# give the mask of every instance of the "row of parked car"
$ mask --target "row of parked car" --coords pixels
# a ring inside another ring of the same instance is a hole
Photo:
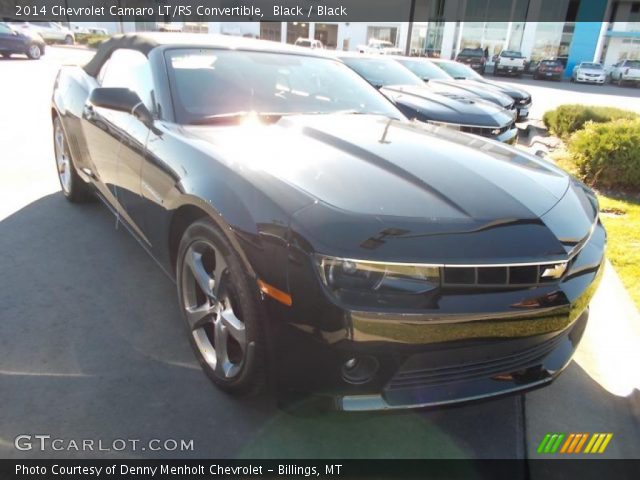
[[[494,64],[493,75],[503,75],[507,74],[521,76],[527,72],[532,73],[535,80],[546,79],[561,81],[566,67],[563,62],[558,59],[544,59],[538,62],[536,66],[531,65],[521,52],[513,50],[502,50],[499,54],[493,57]],[[640,60],[622,60],[607,69],[602,64],[594,62],[581,62],[573,68],[570,80],[574,82],[594,83],[602,85],[609,82],[621,85],[629,83],[640,85]],[[487,51],[480,48],[463,48],[456,57],[457,61],[465,64],[479,73],[485,74],[488,57]]]

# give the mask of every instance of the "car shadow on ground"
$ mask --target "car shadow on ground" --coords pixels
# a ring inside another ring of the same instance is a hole
[[[70,205],[59,192],[37,200],[0,222],[0,270],[3,274],[0,289],[0,403],[3,407],[0,435],[0,457],[91,458],[156,458],[160,457],[233,458],[522,458],[526,456],[525,425],[521,395],[447,408],[397,412],[355,414],[332,412],[303,415],[278,409],[271,394],[252,399],[234,399],[218,391],[202,373],[191,352],[177,305],[174,285],[122,227],[116,231],[114,217],[100,204]],[[18,451],[14,446],[15,436],[27,433],[48,435],[69,440],[102,439],[108,447],[114,439],[156,439],[193,440],[193,451],[156,452],[152,451]],[[589,376],[579,374],[578,382],[584,391],[597,391]]]

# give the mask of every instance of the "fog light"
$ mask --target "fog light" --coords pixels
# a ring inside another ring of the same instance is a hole
[[[367,355],[368,356],[355,357],[348,359],[344,364],[342,368],[342,373],[344,380],[352,384],[363,384],[369,382],[374,377],[378,370],[379,364],[375,358]]]

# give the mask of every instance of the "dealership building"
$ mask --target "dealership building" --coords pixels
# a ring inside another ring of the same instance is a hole
[[[489,66],[493,57],[503,49],[518,50],[533,62],[548,58],[557,58],[566,63],[568,73],[574,65],[582,61],[596,61],[608,66],[625,59],[640,59],[640,0],[415,0],[414,22],[338,22],[332,23],[296,22],[216,22],[159,24],[154,22],[104,23],[99,25],[113,31],[153,30],[160,27],[194,31],[256,37],[286,43],[293,43],[299,38],[319,39],[328,49],[355,50],[372,39],[387,40],[412,54],[454,58],[461,49],[467,47],[479,47],[487,50]],[[474,21],[445,21],[452,18],[466,18]],[[494,21],[497,17],[506,21]]]

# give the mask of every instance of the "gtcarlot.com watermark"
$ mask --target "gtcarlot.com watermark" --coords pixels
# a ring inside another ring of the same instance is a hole
[[[129,452],[140,451],[177,452],[194,451],[194,441],[181,439],[151,439],[147,440],[124,438],[118,438],[109,440],[101,439],[73,439],[59,438],[46,434],[21,434],[14,439],[14,445],[17,450],[24,451],[59,452],[73,451],[80,452],[118,452],[125,451]]]

